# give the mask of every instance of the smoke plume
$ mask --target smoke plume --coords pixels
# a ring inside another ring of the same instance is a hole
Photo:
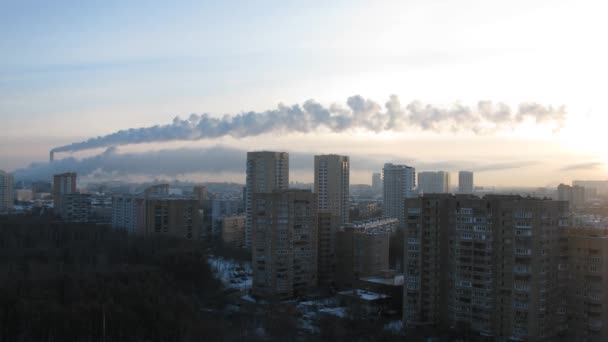
[[[517,110],[512,110],[507,104],[481,101],[474,108],[458,104],[443,108],[415,101],[403,106],[396,95],[392,95],[384,106],[363,97],[356,95],[348,98],[346,107],[334,104],[327,107],[313,100],[309,100],[300,105],[287,106],[280,103],[276,109],[260,112],[247,112],[219,117],[213,117],[208,114],[193,114],[187,119],[176,118],[169,124],[123,130],[103,136],[55,148],[51,151],[51,155],[57,152],[70,152],[121,145],[182,140],[198,140],[229,136],[239,138],[269,133],[288,133],[295,132],[306,133],[324,129],[337,133],[355,129],[361,129],[378,133],[386,131],[398,132],[413,129],[432,131],[471,132],[475,134],[485,134],[506,129],[513,129],[524,121],[529,120],[537,124],[549,124],[555,129],[561,128],[565,119],[566,114],[564,106],[555,108],[534,103],[521,103]]]

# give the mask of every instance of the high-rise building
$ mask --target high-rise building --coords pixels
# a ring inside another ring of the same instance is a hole
[[[201,202],[209,199],[208,190],[206,186],[196,186],[193,188],[193,192],[199,201]]]
[[[396,165],[389,163],[385,163],[383,170],[383,201],[384,217],[396,218],[400,221],[400,226],[403,227],[405,222],[404,211],[405,199],[415,197],[416,177],[416,173],[414,168],[406,165]]]
[[[131,195],[117,195],[112,197],[112,227],[116,229],[122,229],[131,234],[136,233],[143,233],[144,229],[145,215],[145,200],[143,196]]]
[[[449,172],[440,171],[436,172],[418,172],[418,193],[422,194],[445,193],[450,193],[451,186],[450,181],[450,176]]]
[[[356,282],[359,278],[376,276],[389,269],[389,252],[390,234],[398,228],[398,220],[393,218],[381,218],[372,220],[353,222],[342,226],[336,234],[336,268],[335,281],[339,288],[351,288],[355,286]]]
[[[148,197],[151,196],[168,196],[170,192],[170,185],[168,184],[157,184],[147,187],[144,191],[144,196]]]
[[[7,212],[13,209],[14,197],[13,191],[14,183],[12,175],[4,171],[0,170],[0,213]]]
[[[372,190],[376,193],[378,194],[382,192],[382,174],[380,173],[373,173],[372,176]]]
[[[570,228],[567,233],[568,245],[568,261],[567,268],[568,278],[567,314],[570,318],[568,324],[568,340],[593,341],[608,341],[608,276],[608,230],[593,228],[589,229],[581,228]],[[564,263],[559,266],[564,267]]]
[[[463,194],[472,194],[474,190],[474,176],[473,172],[467,171],[459,171],[459,176],[458,193]]]
[[[286,299],[307,294],[317,286],[317,244],[318,225],[316,195],[309,190],[291,190],[276,190],[271,193],[254,193],[251,205],[253,215],[252,226],[252,254],[253,282],[252,291],[254,295],[263,298],[274,300]]]
[[[217,199],[213,199],[211,202],[211,235],[214,237],[218,237],[221,235],[222,223],[222,219],[225,217],[236,216],[239,212],[239,208],[241,204],[241,200]]]
[[[145,199],[144,227],[143,233],[147,235],[158,234],[163,234],[192,239],[198,239],[200,236],[200,231],[202,224],[202,219],[198,210],[199,206],[198,199],[193,199],[152,197]]]
[[[405,326],[467,327],[478,333],[499,340],[535,340],[552,341],[563,335],[568,327],[564,300],[566,280],[564,250],[568,248],[560,232],[568,224],[566,202],[512,196],[488,196],[481,198],[470,195],[430,195],[408,200],[405,258],[404,319]]]
[[[559,184],[557,189],[558,193],[558,200],[568,202],[571,210],[576,210],[584,208],[585,202],[585,188],[577,185],[571,186],[563,184]]]
[[[250,249],[252,237],[253,215],[251,208],[254,194],[259,193],[270,193],[276,190],[288,189],[289,183],[289,155],[285,152],[276,152],[263,151],[259,152],[247,152],[246,173],[245,206],[246,221],[245,234],[245,247]]]
[[[335,282],[336,258],[335,251],[336,237],[336,233],[339,226],[338,222],[339,218],[328,211],[319,210],[317,214],[318,216],[318,268],[317,266],[319,286],[323,289],[328,289]]]
[[[61,214],[62,210],[62,196],[67,194],[76,193],[77,191],[77,173],[64,173],[62,174],[58,174],[53,176],[53,184],[52,193],[54,209],[56,214]]]
[[[331,212],[335,216],[339,217],[338,223],[344,224],[349,221],[349,160],[349,156],[331,155],[318,155],[314,157],[314,191],[317,195],[318,209]]]

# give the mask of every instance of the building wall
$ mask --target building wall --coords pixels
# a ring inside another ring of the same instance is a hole
[[[263,151],[259,152],[247,152],[246,173],[245,204],[246,223],[245,236],[245,246],[250,249],[252,240],[252,229],[253,225],[252,221],[253,215],[251,209],[253,198],[256,193],[270,193],[275,190],[287,189],[289,185],[289,155],[285,152],[274,152]]]
[[[406,198],[410,198],[415,197],[416,177],[416,173],[414,168],[404,165],[395,165],[388,163],[384,165],[383,172],[383,177],[384,181],[383,188],[383,202],[384,216],[398,219],[402,228],[405,226],[404,207]]]
[[[75,193],[77,192],[77,173],[64,173],[62,174],[58,174],[53,176],[53,185],[52,192],[54,209],[56,213],[60,214],[62,211],[62,196],[66,194]]]
[[[318,209],[328,211],[339,218],[339,224],[344,224],[349,222],[349,204],[350,200],[349,191],[349,157],[336,155],[319,155],[314,157],[314,191],[317,195],[318,199]]]
[[[200,237],[201,219],[198,209],[198,200],[192,199],[147,198],[145,201],[145,217],[143,233],[148,235],[159,234],[171,235],[191,239],[197,239]]]
[[[340,219],[328,211],[318,211],[318,272],[319,286],[324,289],[327,289],[333,285],[336,268],[336,258],[335,245],[336,241],[337,221]]]
[[[63,220],[69,222],[89,222],[92,215],[91,198],[90,194],[73,193],[69,193],[61,196],[61,210],[60,215]]]
[[[10,174],[1,170],[0,171],[0,213],[9,211],[13,209],[14,198],[13,189],[14,185],[13,176]]]
[[[225,244],[229,244],[236,247],[241,247],[244,245],[245,235],[245,215],[240,215],[238,216],[231,216],[223,217],[221,221],[221,236],[222,240]]]
[[[473,172],[465,171],[460,171],[459,174],[459,188],[458,193],[463,194],[472,194],[474,190],[474,176]]]
[[[142,233],[144,229],[144,198],[139,196],[127,195],[121,195],[112,197],[112,227],[116,229],[123,229],[130,233]]]
[[[563,225],[567,223],[567,210],[564,202],[522,198],[518,196],[487,196],[483,198],[467,195],[448,196],[434,195],[408,201],[408,226],[406,232],[407,247],[405,254],[406,276],[404,294],[404,320],[407,326],[426,324],[448,327],[464,326],[482,334],[499,339],[530,340],[553,340],[564,334],[567,325],[563,300],[565,293],[565,272],[559,265],[563,262],[564,239],[560,233]]]
[[[253,197],[251,210],[254,215],[252,222],[252,252],[253,284],[252,291],[255,296],[272,300],[286,299],[307,294],[317,286],[317,243],[318,225],[316,195],[308,190],[277,190],[271,193],[256,193]]]
[[[422,172],[418,173],[418,193],[426,194],[439,193],[450,193],[450,173],[442,171],[436,172]]]

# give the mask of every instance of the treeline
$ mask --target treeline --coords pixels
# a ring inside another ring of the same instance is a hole
[[[198,341],[221,340],[225,329],[221,319],[208,315],[224,306],[221,284],[213,276],[205,257],[206,247],[200,243],[166,237],[145,237],[131,236],[107,227],[83,224],[68,224],[54,221],[47,217],[5,217],[0,217],[0,341]]]

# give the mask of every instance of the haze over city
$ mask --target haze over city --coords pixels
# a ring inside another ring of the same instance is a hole
[[[302,159],[292,167],[292,180],[311,182],[312,154],[331,152],[352,156],[351,183],[370,183],[369,173],[380,170],[386,161],[415,165],[418,170],[476,170],[476,184],[488,186],[552,186],[575,179],[606,178],[608,158],[602,139],[608,119],[599,81],[606,79],[607,48],[601,42],[607,25],[601,15],[605,7],[601,2],[540,1],[503,3],[482,1],[334,2],[330,4],[267,2],[260,4],[232,2],[218,4],[109,1],[99,4],[64,1],[46,2],[8,1],[0,12],[4,28],[0,33],[0,115],[3,133],[0,137],[0,168],[14,172],[16,177],[78,171],[83,181],[94,174],[108,178],[170,179],[244,182],[244,164],[235,162],[249,150],[285,150]],[[198,128],[170,134],[142,132],[147,138],[112,139],[82,151],[67,148],[56,154],[55,165],[48,165],[49,150],[135,128],[162,126],[174,128],[182,122]],[[171,168],[145,169],[127,163],[132,159],[144,164],[170,158]],[[258,122],[242,120],[227,131],[225,122],[251,112],[257,113]],[[211,119],[225,120],[214,127]],[[331,113],[326,122],[319,113]],[[302,123],[302,111],[309,121]]]

